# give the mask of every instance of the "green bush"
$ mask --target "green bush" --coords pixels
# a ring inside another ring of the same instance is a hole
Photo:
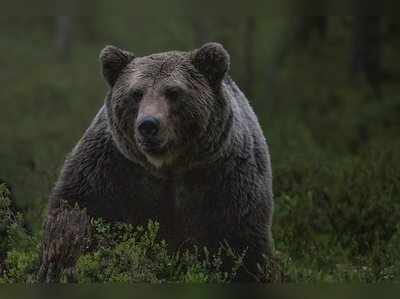
[[[157,239],[159,228],[158,223],[150,221],[146,228],[140,227],[136,228],[126,224],[119,224],[111,225],[100,220],[94,220],[92,241],[95,245],[94,251],[81,256],[78,262],[77,269],[78,281],[82,283],[95,282],[145,282],[156,283],[171,282],[194,283],[226,283],[235,278],[237,271],[241,265],[242,256],[235,256],[228,247],[223,247],[215,254],[210,254],[206,248],[200,249],[196,247],[179,252],[171,252],[165,241]],[[234,266],[227,271],[223,269],[223,260],[227,258],[234,261]]]
[[[278,249],[287,252],[297,266],[293,280],[302,281],[312,279],[316,281],[323,280],[345,281],[354,280],[369,281],[394,280],[399,279],[398,266],[390,261],[397,255],[394,251],[395,245],[388,246],[388,244],[398,244],[400,205],[400,174],[398,170],[400,163],[400,153],[397,149],[400,145],[396,139],[386,144],[382,143],[378,146],[368,146],[355,157],[332,160],[325,160],[317,156],[312,160],[295,159],[275,169],[276,210],[274,231]],[[324,277],[310,269],[315,269],[328,275]],[[296,271],[308,267],[309,277],[307,273]],[[388,270],[390,274],[384,275]]]
[[[19,213],[12,209],[12,204],[10,198],[10,192],[5,184],[0,184],[0,283],[29,282],[34,282],[36,279],[35,274],[38,268],[39,259],[38,258],[38,240],[28,234],[23,226],[23,217],[21,213]]]
[[[0,262],[4,260],[5,254],[8,249],[8,230],[11,224],[16,220],[14,214],[11,209],[10,191],[8,189],[5,183],[1,183],[0,186]]]

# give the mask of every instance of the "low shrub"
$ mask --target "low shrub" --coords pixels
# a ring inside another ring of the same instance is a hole
[[[13,207],[10,197],[11,194],[6,184],[0,184],[0,283],[31,282],[36,282],[36,272],[38,268],[39,260],[38,239],[28,234],[23,224],[23,218],[22,214],[16,211]]]
[[[181,251],[175,252],[170,251],[166,242],[158,239],[159,224],[151,221],[144,227],[135,228],[126,224],[116,224],[112,225],[101,220],[94,220],[92,224],[93,228],[92,241],[95,245],[94,250],[80,257],[77,267],[77,275],[78,281],[83,283],[94,282],[139,282],[162,283],[166,282],[187,283],[226,283],[232,281],[241,265],[242,256],[235,256],[227,246],[222,247],[217,253],[212,254],[205,248],[195,247]],[[227,258],[234,261],[232,269],[223,270],[223,261]]]

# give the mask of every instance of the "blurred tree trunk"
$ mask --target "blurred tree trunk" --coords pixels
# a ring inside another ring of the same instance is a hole
[[[194,36],[196,47],[200,47],[203,44],[210,41],[209,19],[205,17],[199,17],[197,16],[192,18],[192,23],[194,34]]]
[[[255,53],[254,49],[255,43],[256,17],[250,16],[246,17],[245,24],[245,28],[244,35],[245,33],[244,42],[244,50],[245,62],[244,64],[246,69],[245,74],[246,77],[244,81],[244,88],[248,97],[250,98],[253,96],[254,90],[255,68],[255,56],[254,58]]]
[[[363,76],[372,87],[377,97],[379,98],[381,94],[382,68],[381,62],[382,54],[382,16],[356,16],[354,19],[352,37],[352,70],[355,76]]]
[[[66,61],[70,58],[71,44],[71,35],[72,21],[71,16],[57,16],[56,19],[56,46],[58,53],[58,55],[61,61]]]
[[[327,16],[302,16],[297,19],[296,37],[297,41],[304,45],[308,43],[313,34],[318,34],[320,38],[324,38],[326,34],[327,28]]]
[[[292,51],[298,46],[302,46],[306,45],[313,34],[317,33],[321,39],[325,39],[328,26],[328,16],[302,16],[301,17],[297,17],[288,20],[287,28],[280,41],[277,43],[276,52],[269,71],[267,75],[266,84],[267,88],[272,88],[273,82],[280,68],[284,63]]]
[[[102,36],[103,32],[98,31],[96,26],[99,21],[98,19],[98,15],[94,14],[90,16],[79,17],[75,17],[74,22],[74,27],[79,27],[83,39],[87,42],[94,42],[102,39],[107,39],[107,37]]]

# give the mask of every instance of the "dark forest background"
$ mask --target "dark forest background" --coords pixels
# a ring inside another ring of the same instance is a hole
[[[6,281],[26,281],[25,272],[34,271],[37,264],[37,246],[47,205],[47,197],[65,157],[79,139],[103,103],[107,88],[100,73],[98,54],[105,45],[112,44],[129,50],[140,56],[173,49],[190,51],[208,41],[222,42],[231,55],[232,75],[247,95],[259,118],[270,146],[274,176],[275,209],[274,232],[276,252],[279,262],[279,281],[400,281],[400,168],[400,23],[397,17],[378,16],[226,17],[110,17],[106,9],[99,7],[91,17],[0,17],[0,180],[5,182],[12,193],[0,188],[0,197],[9,201],[0,205],[0,265]],[[23,238],[12,238],[18,224]],[[13,217],[4,207],[20,212]]]

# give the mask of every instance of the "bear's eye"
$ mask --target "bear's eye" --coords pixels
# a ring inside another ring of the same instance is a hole
[[[130,92],[130,96],[135,102],[139,102],[142,98],[144,94],[143,90],[139,89],[135,89]]]
[[[165,96],[170,99],[173,100],[180,98],[184,93],[183,89],[181,87],[177,86],[170,86],[165,89]]]

